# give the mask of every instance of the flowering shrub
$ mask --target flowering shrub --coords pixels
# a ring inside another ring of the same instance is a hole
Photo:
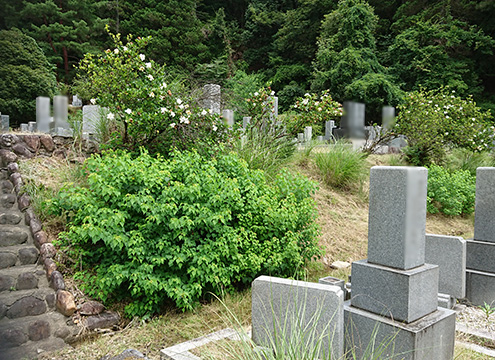
[[[442,88],[437,90],[408,92],[403,104],[398,107],[399,112],[395,132],[406,135],[409,147],[405,150],[409,161],[415,165],[423,165],[444,160],[445,149],[460,147],[480,152],[488,149],[495,131],[490,122],[490,113],[481,111],[472,98],[463,99],[455,95],[455,91],[449,92],[447,88]]]
[[[297,115],[289,116],[286,119],[287,131],[294,135],[303,132],[306,126],[313,126],[313,134],[321,133],[325,121],[332,120],[337,120],[342,116],[343,110],[342,105],[336,101],[334,101],[330,95],[328,90],[324,90],[320,95],[313,93],[307,93],[302,97],[297,99],[293,107]]]
[[[179,82],[173,80],[167,81],[167,75],[164,67],[147,58],[142,51],[152,37],[133,39],[129,34],[125,46],[118,35],[111,34],[114,44],[114,50],[108,49],[101,55],[86,54],[79,66],[78,80],[75,91],[90,99],[92,103],[108,108],[107,118],[120,125],[111,145],[136,150],[142,145],[154,152],[169,152],[173,146],[184,150],[204,142],[206,146],[226,140],[226,133],[223,122],[220,116],[191,105],[192,101],[185,96]]]
[[[253,171],[233,153],[209,157],[202,156],[195,152],[174,152],[169,160],[159,156],[155,159],[144,152],[135,159],[125,152],[119,151],[93,157],[86,161],[85,168],[88,174],[87,187],[66,186],[50,206],[56,213],[68,215],[68,231],[61,235],[61,243],[71,257],[78,260],[75,268],[84,270],[78,275],[86,280],[83,286],[89,294],[102,300],[123,300],[127,303],[126,312],[129,316],[155,313],[171,301],[182,309],[192,309],[209,291],[219,295],[223,290],[232,291],[241,286],[248,286],[257,275],[292,276],[302,273],[304,263],[321,254],[317,242],[318,228],[315,222],[317,214],[312,196],[316,185],[303,176],[282,172],[269,184],[261,171]]]
[[[251,126],[259,127],[264,123],[266,124],[269,119],[273,117],[273,110],[274,102],[273,97],[276,93],[269,87],[262,87],[257,91],[253,93],[250,97],[246,99],[248,114],[251,118]]]

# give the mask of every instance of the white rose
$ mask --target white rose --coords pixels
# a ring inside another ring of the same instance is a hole
[[[94,98],[93,97],[90,101],[91,104],[94,105],[96,104],[96,99]]]
[[[139,56],[140,60],[144,61],[145,59],[145,55],[143,54],[139,54]]]
[[[151,68],[152,66],[151,62],[148,62],[144,65],[148,68]]]
[[[127,109],[124,111],[128,114],[131,114],[132,112],[132,110],[128,108],[129,109]]]
[[[114,114],[110,112],[110,113],[107,114],[107,119],[110,120],[114,120],[115,116]]]

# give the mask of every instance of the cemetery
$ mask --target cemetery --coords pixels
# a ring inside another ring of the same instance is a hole
[[[411,1],[402,3],[360,0],[280,2],[248,1],[234,5],[210,1],[133,3],[129,1],[71,4],[44,1],[0,5],[0,13],[9,14],[0,21],[0,350],[0,360],[42,359],[153,360],[353,360],[357,359],[456,360],[495,359],[495,110],[491,68],[495,46],[494,28],[488,20],[495,9],[486,2]]]

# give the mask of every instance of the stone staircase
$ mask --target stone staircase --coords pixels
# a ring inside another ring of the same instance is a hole
[[[54,276],[49,278],[42,264],[47,262],[47,256],[42,256],[45,249],[39,241],[34,241],[33,233],[39,221],[32,221],[34,216],[31,209],[26,208],[30,204],[22,195],[18,197],[22,181],[16,172],[17,164],[11,162],[8,168],[0,168],[0,360],[11,360],[36,358],[40,352],[53,350],[65,346],[65,342],[73,333],[74,326],[69,326],[72,322],[70,318],[63,315],[57,310],[57,293],[55,289],[59,290],[59,286],[53,286]],[[53,262],[50,258],[48,262]]]

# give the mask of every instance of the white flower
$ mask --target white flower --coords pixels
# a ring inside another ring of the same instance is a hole
[[[155,97],[155,96],[154,92],[150,92],[152,93],[149,93],[149,96],[153,98]]]
[[[115,50],[114,48],[114,53],[117,54],[119,53],[119,49],[117,47]]]
[[[255,91],[254,96],[258,96],[259,94],[260,93],[256,92]]]
[[[218,129],[216,125],[213,125],[212,129],[213,131],[217,131],[217,129]]]
[[[144,67],[142,65],[139,69],[140,71],[144,71]]]
[[[180,119],[180,123],[186,123],[186,121],[188,121],[187,117],[183,116],[181,116]]]
[[[213,114],[213,109],[210,108],[208,111],[210,114]]]
[[[161,108],[161,113],[164,114],[166,113],[167,109],[164,107]]]
[[[91,98],[93,99],[90,99],[90,103],[93,105],[97,104],[96,103],[96,99],[95,98]]]
[[[304,99],[302,102],[303,105],[307,105],[309,101],[308,99]]]
[[[175,117],[176,113],[175,115],[175,112],[171,111],[170,113],[171,117]]]
[[[126,51],[129,49],[125,46],[123,46],[123,50]]]
[[[139,58],[143,61],[145,60],[145,55],[143,54],[139,54]]]
[[[321,112],[322,110],[321,106],[320,108],[319,106],[318,111]]]
[[[176,127],[176,123],[172,123],[171,122],[170,127],[175,128]]]
[[[147,76],[150,81],[152,81],[154,80],[154,77],[150,74],[148,75]]]
[[[115,116],[114,114],[110,112],[110,113],[107,114],[107,119],[110,120],[114,120]]]
[[[178,105],[179,103],[179,105],[182,104],[182,101],[179,97],[176,101]]]
[[[167,86],[168,85],[164,82],[160,87],[161,89],[165,89]]]
[[[207,111],[203,109],[201,113],[202,117],[203,116],[207,115]]]
[[[306,94],[303,96],[307,97],[311,95],[309,93],[304,93]]]
[[[133,111],[129,108],[128,108],[124,111],[128,114],[131,114],[132,112]]]
[[[151,62],[147,62],[146,64],[145,62],[145,66],[148,68],[151,68],[152,66]]]
[[[271,91],[271,96],[274,96],[275,95],[275,91]]]
[[[180,104],[179,107],[180,109],[184,109],[184,105],[182,104]]]
[[[448,119],[449,117],[447,114],[446,118]]]

